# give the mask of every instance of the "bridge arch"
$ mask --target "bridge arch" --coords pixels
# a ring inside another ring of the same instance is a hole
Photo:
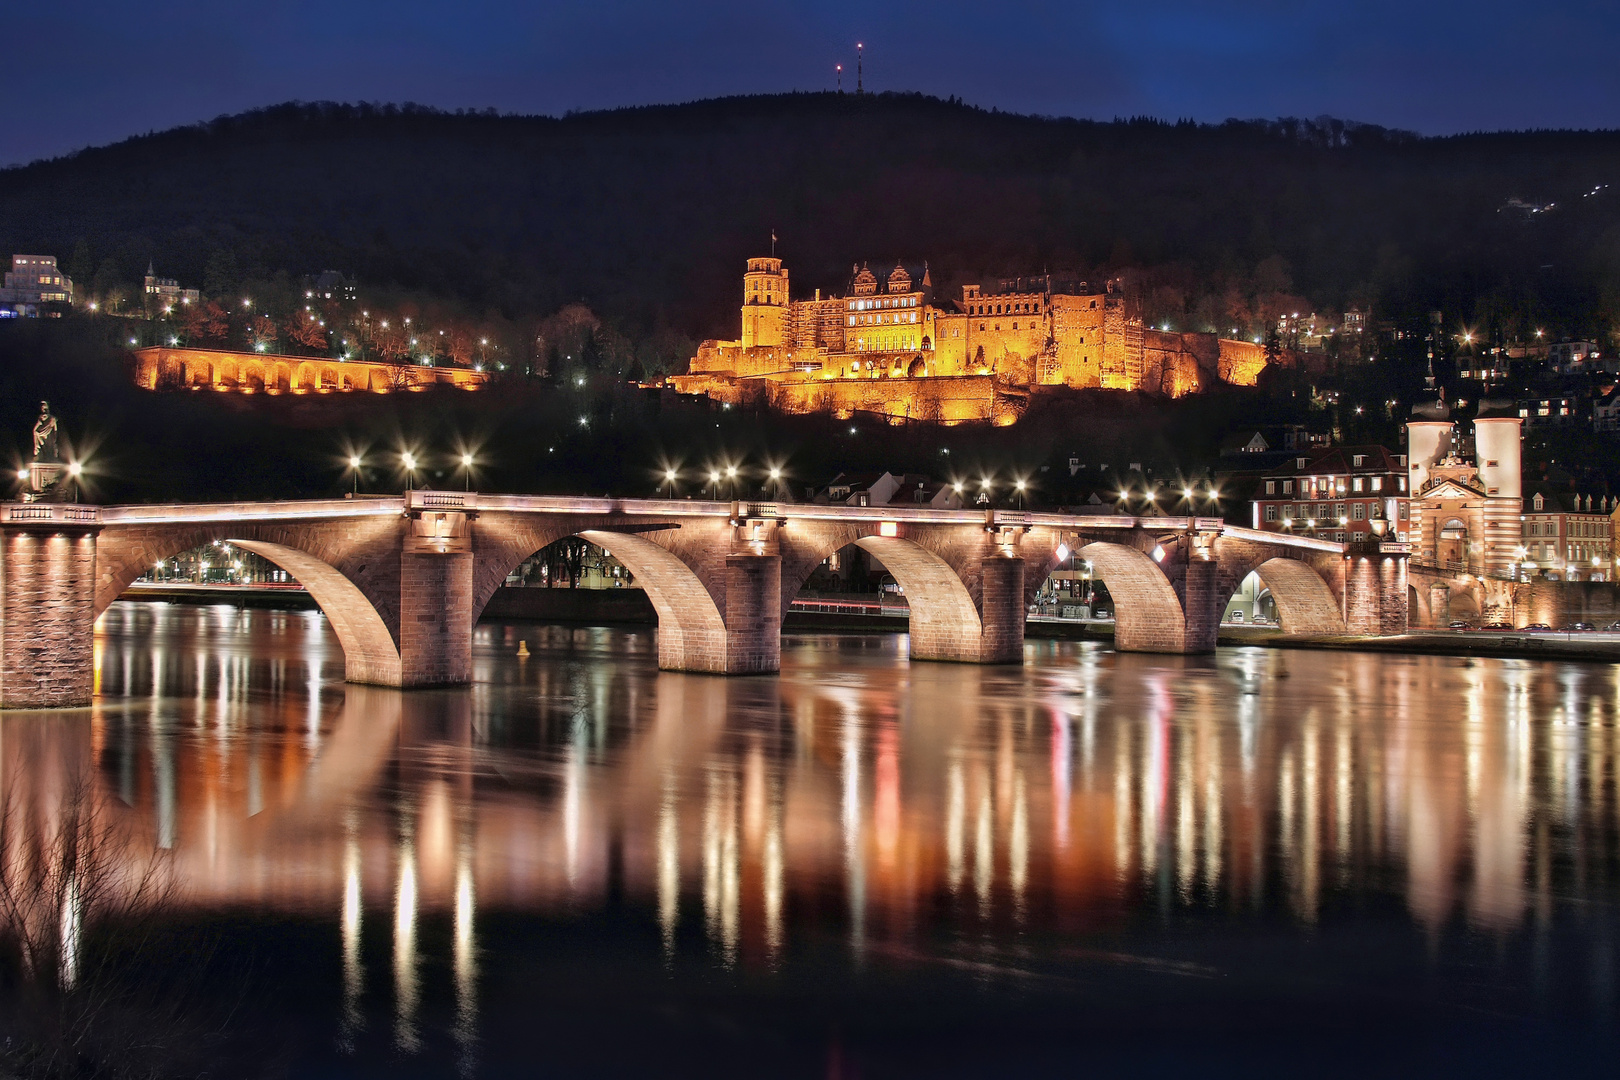
[[[866,535],[853,542],[878,560],[902,588],[910,609],[910,654],[915,659],[978,662],[981,658],[982,620],[973,598],[955,569],[938,555],[909,539]]]
[[[1348,632],[1339,600],[1323,577],[1308,562],[1286,557],[1272,557],[1253,569],[1270,591],[1277,609],[1280,628],[1284,633],[1307,635],[1342,635]]]
[[[671,551],[639,535],[587,529],[572,534],[607,551],[627,567],[646,593],[658,615],[659,666],[668,669],[726,671],[726,639],[725,623],[712,595],[692,569]]]
[[[1154,560],[1137,548],[1123,544],[1099,541],[1086,544],[1075,551],[1075,555],[1091,563],[1093,576],[1103,581],[1114,600],[1115,630],[1115,648],[1124,651],[1167,652],[1186,652],[1186,619],[1182,604],[1171,583]]]
[[[91,618],[97,620],[128,586],[158,562],[218,540],[263,557],[284,570],[303,585],[331,625],[344,651],[346,681],[389,686],[402,686],[403,670],[401,655],[388,626],[373,600],[351,579],[322,558],[286,544],[267,541],[230,538],[226,527],[214,528],[190,528],[168,532],[154,531],[123,550],[104,543],[98,546],[97,580]]]
[[[346,681],[396,686],[401,685],[401,658],[393,638],[373,604],[358,587],[340,572],[320,559],[292,547],[261,541],[230,539],[228,543],[262,557],[285,570],[301,583],[326,616],[344,650]]]

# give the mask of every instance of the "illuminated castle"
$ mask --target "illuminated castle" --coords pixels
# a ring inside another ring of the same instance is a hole
[[[1096,292],[1084,284],[1060,285],[1049,276],[1003,282],[993,292],[970,284],[950,306],[935,305],[929,269],[896,265],[882,281],[867,267],[854,268],[847,296],[793,300],[782,259],[764,256],[747,260],[739,341],[704,341],[687,374],[669,379],[675,389],[733,403],[761,401],[785,412],[878,412],[895,419],[1014,422],[1034,395],[1049,387],[1133,390],[1168,396],[1191,394],[1218,381],[1252,386],[1267,361],[1262,346],[1201,334],[1158,331],[1145,327],[1138,308],[1117,281]]]

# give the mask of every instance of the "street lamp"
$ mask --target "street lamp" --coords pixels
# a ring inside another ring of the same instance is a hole
[[[726,470],[726,474],[728,482],[728,493],[731,498],[735,498],[736,492],[736,480],[738,473],[736,466],[728,466]]]
[[[718,496],[718,484],[721,478],[720,472],[716,470],[711,470],[709,474],[709,481],[711,485],[711,500],[717,500]]]
[[[464,475],[464,491],[470,491],[470,479],[471,469],[474,463],[474,456],[469,452],[465,452],[460,456],[460,461]]]
[[[401,452],[401,462],[407,473],[408,480],[407,491],[413,490],[414,478],[414,473],[417,468],[417,460],[414,454],[409,451]]]
[[[357,496],[358,490],[358,481],[362,464],[362,458],[356,454],[351,454],[348,460],[348,466],[352,476],[353,484],[352,493]]]
[[[666,468],[664,475],[664,481],[668,486],[669,493],[668,497],[672,499],[675,497],[678,474],[677,470],[673,468]]]

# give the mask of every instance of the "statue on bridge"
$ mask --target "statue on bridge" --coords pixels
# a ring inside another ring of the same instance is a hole
[[[59,448],[59,426],[57,418],[51,413],[48,401],[41,400],[39,415],[32,428],[32,456],[27,473],[26,488],[23,494],[24,502],[61,501],[67,498],[67,490],[62,480],[67,468],[62,461]]]
[[[48,401],[42,401],[39,416],[32,429],[33,447],[32,461],[36,463],[57,464],[61,461],[58,448],[58,421],[50,411]]]

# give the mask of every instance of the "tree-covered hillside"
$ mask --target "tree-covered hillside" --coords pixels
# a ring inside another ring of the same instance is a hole
[[[1250,313],[1263,292],[1290,293],[1325,311],[1370,304],[1379,318],[1405,320],[1439,307],[1457,318],[1591,336],[1613,329],[1620,300],[1620,132],[1531,132],[1430,139],[1337,121],[1231,122],[1217,126],[1139,121],[1100,123],[999,114],[922,96],[806,94],[727,99],[551,118],[444,113],[409,107],[284,105],[0,172],[0,251],[56,253],[82,288],[136,281],[150,260],[166,275],[223,290],[241,280],[340,269],[370,286],[421,291],[521,324],[580,300],[632,337],[664,330],[695,338],[734,333],[741,261],[777,236],[798,288],[843,289],[852,261],[928,260],[939,285],[1052,270],[1095,281],[1124,269],[1138,272],[1153,315],[1197,330]]]

